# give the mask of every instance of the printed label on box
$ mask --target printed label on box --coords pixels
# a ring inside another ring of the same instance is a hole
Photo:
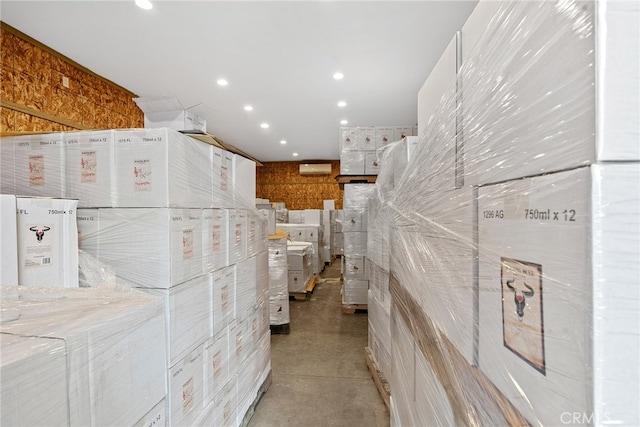
[[[32,233],[26,233],[32,235],[29,239],[29,244],[26,245],[24,264],[24,268],[35,268],[53,265],[53,225],[35,224],[37,225],[28,225],[28,230]]]
[[[230,424],[231,412],[232,412],[231,407],[231,402],[228,400],[225,405],[224,408],[224,413],[223,415],[224,419],[224,423],[225,425],[229,425]]]
[[[29,155],[29,186],[45,186],[45,168],[44,155],[40,154],[41,155]]]
[[[258,339],[258,323],[257,318],[253,318],[252,321],[252,337],[253,341],[257,341]]]
[[[242,333],[240,332],[238,332],[236,336],[236,354],[237,356],[241,356],[243,348],[242,345]]]
[[[229,305],[229,294],[228,285],[225,285],[221,290],[221,303],[223,310],[227,309]]]
[[[134,160],[134,166],[133,170],[134,178],[134,191],[140,191],[138,192],[148,191],[152,191],[152,176],[151,161],[148,159],[144,160]]]
[[[221,231],[220,233],[221,227],[217,225],[213,227],[212,232],[211,246],[213,251],[216,252],[220,250],[221,248],[221,241],[220,239],[221,235]]]
[[[221,169],[221,176],[220,187],[222,191],[226,192],[228,189],[228,182],[229,178],[228,173],[228,168],[223,166]]]
[[[543,310],[542,287],[542,265],[508,258],[501,258],[501,276],[503,327],[503,337],[504,345],[522,359],[544,375],[546,374],[544,347]]]
[[[242,228],[241,224],[236,224],[236,233],[235,231],[236,237],[236,246],[240,246],[242,238]]]
[[[188,260],[193,258],[194,250],[194,237],[193,228],[184,228],[183,231],[182,241],[183,251],[183,260]]]
[[[222,358],[221,351],[218,351],[213,357],[212,361],[213,375],[214,378],[218,378],[221,376],[222,372]]]
[[[192,377],[187,380],[187,382],[183,384],[183,413],[187,413],[193,408],[194,404],[194,392],[193,379]]]
[[[97,158],[96,151],[82,151],[80,160],[81,164],[81,183],[96,183],[97,179]]]

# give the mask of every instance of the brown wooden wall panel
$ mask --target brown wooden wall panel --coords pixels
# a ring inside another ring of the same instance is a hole
[[[19,107],[4,104],[0,118],[0,132],[39,132],[71,130],[83,128],[98,129],[144,127],[144,116],[133,100],[134,94],[104,79],[49,48],[3,23],[0,27],[0,100],[17,105]],[[68,88],[63,83],[63,78],[68,78]]]
[[[342,209],[343,192],[335,180],[340,171],[339,161],[331,161],[332,167],[332,175],[302,176],[299,172],[299,165],[305,162],[265,162],[262,167],[257,167],[256,182],[256,192],[258,198],[268,199],[272,202],[285,202],[287,208],[292,210],[311,209],[322,209],[324,200],[335,200],[336,209]]]

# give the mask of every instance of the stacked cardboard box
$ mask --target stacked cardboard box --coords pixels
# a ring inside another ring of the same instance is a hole
[[[639,5],[626,2],[590,3],[481,2],[448,50],[461,48],[463,55],[446,52],[423,93],[433,97],[420,104],[433,107],[412,160],[394,178],[396,193],[387,203],[391,226],[390,292],[392,296],[392,424],[492,424],[639,424],[640,412],[634,403],[640,396],[637,346],[628,346],[640,337],[638,301],[640,253],[640,147],[637,142],[639,81],[636,68],[627,65],[638,45]],[[436,95],[433,91],[439,80],[456,82]],[[377,185],[389,185],[380,176]]]
[[[269,238],[269,266],[270,308],[270,325],[284,325],[290,323],[289,310],[289,274],[288,263],[287,240],[287,235],[283,234],[281,237],[273,236]]]
[[[307,242],[288,242],[287,251],[288,273],[288,286],[289,292],[301,293],[305,293],[307,285],[313,274],[313,248],[311,244]]]
[[[344,243],[344,270],[343,303],[348,304],[367,304],[367,294],[369,286],[366,269],[367,243],[367,225],[368,201],[373,195],[377,186],[373,184],[344,184],[344,209],[342,213],[342,226]]]
[[[411,126],[378,126],[374,127],[342,127],[339,129],[340,139],[340,173],[343,175],[378,175],[381,165],[380,160],[376,154],[376,150],[385,146],[393,142],[415,134],[416,129]]]
[[[322,257],[321,250],[323,239],[322,227],[317,224],[306,224],[302,223],[298,224],[283,224],[278,225],[279,228],[288,233],[290,240],[294,242],[306,242],[311,244],[312,248],[311,252],[312,274],[318,274],[324,269],[324,260]]]
[[[59,194],[71,193],[81,199],[78,217],[78,233],[81,248],[107,265],[121,278],[160,300],[164,308],[164,333],[153,335],[156,339],[165,335],[163,354],[159,354],[164,370],[162,382],[167,384],[166,400],[167,422],[174,425],[193,424],[214,416],[216,404],[225,401],[233,415],[229,424],[239,424],[270,369],[268,341],[264,338],[269,332],[269,292],[268,259],[265,218],[255,208],[254,163],[168,129],[138,129],[58,134],[46,137],[47,141],[62,141],[66,160],[58,168],[66,172],[60,182]],[[16,173],[12,181],[3,170],[3,189],[6,181],[28,193],[38,193],[49,178],[27,180]],[[20,149],[32,148],[21,143],[23,137],[14,137],[9,145],[2,141],[4,165],[5,157],[32,159],[32,153],[21,154]],[[60,144],[40,144],[47,162],[62,158],[58,153]],[[234,396],[232,401],[225,400],[227,391]],[[53,167],[44,169],[48,174]]]

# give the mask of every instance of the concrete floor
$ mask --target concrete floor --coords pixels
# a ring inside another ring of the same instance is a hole
[[[342,314],[341,298],[340,265],[339,260],[326,268],[308,301],[290,301],[291,334],[287,335],[272,335],[271,340],[272,373],[273,383],[258,405],[247,427],[298,426],[351,426],[384,427],[389,426],[389,416],[364,362],[364,350],[367,345],[367,313]]]

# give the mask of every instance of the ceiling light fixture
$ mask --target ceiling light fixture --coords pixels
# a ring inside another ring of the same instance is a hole
[[[224,79],[219,79],[218,81],[217,79],[217,84],[221,86],[226,86],[228,85],[228,81]]]
[[[337,72],[333,74],[333,78],[336,80],[340,80],[344,78],[344,74],[340,72]]]
[[[260,124],[260,127],[264,129],[265,129],[269,128],[269,124],[267,123],[264,123]]]
[[[152,9],[153,5],[152,4],[149,0],[135,0],[135,4],[142,9],[148,10]]]
[[[286,140],[282,140],[281,139],[280,144],[284,145],[288,142]]]
[[[340,107],[344,107],[346,106],[346,102],[344,101],[339,101],[337,105]]]
[[[252,111],[253,109],[254,108],[250,105],[246,105],[245,107],[244,105],[244,110],[247,111]]]
[[[345,125],[349,123],[348,122],[347,120],[341,120],[340,123],[341,125]]]
[[[295,152],[291,154],[295,157],[299,156],[298,155],[298,154],[299,153]]]

